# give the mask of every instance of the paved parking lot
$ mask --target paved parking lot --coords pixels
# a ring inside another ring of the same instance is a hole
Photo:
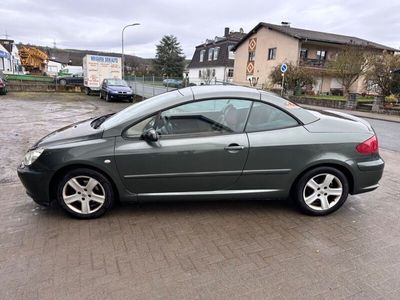
[[[201,202],[185,203],[156,203],[119,206],[102,218],[90,221],[75,220],[66,216],[57,208],[40,208],[28,198],[16,175],[16,169],[26,149],[39,138],[53,130],[73,122],[123,108],[125,103],[106,103],[94,97],[68,94],[10,94],[0,99],[2,109],[0,125],[0,299],[9,299],[229,299],[240,298],[263,299],[400,299],[400,152],[385,150],[380,151],[387,164],[380,188],[372,193],[350,197],[342,209],[330,216],[320,218],[301,215],[290,203],[273,201]]]

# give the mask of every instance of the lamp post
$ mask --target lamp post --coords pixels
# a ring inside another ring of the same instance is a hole
[[[134,26],[140,25],[140,23],[131,23],[133,24],[129,24],[124,27],[123,26],[122,33],[122,54],[121,58],[122,72],[122,79],[124,79],[124,32],[126,28]]]

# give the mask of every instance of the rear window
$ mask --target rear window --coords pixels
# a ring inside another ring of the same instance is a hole
[[[248,132],[265,131],[297,126],[299,124],[298,121],[286,113],[279,109],[267,104],[259,102],[255,102],[251,110],[249,118],[247,123],[246,130]]]

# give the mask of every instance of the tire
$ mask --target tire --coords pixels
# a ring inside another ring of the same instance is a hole
[[[85,89],[85,93],[86,95],[90,95],[90,91],[91,92],[89,88],[87,86]]]
[[[327,215],[334,212],[342,206],[347,199],[349,191],[349,187],[348,180],[344,174],[338,169],[331,167],[318,167],[305,173],[298,181],[293,192],[294,200],[302,211],[308,215],[319,216]]]
[[[91,219],[99,217],[111,209],[115,201],[114,192],[111,183],[105,176],[98,172],[90,169],[80,168],[67,172],[59,182],[57,188],[57,200],[60,205],[67,214],[73,217],[81,219]]]
[[[111,99],[108,93],[106,91],[105,98],[106,103],[107,102],[111,102]]]
[[[100,100],[103,99],[102,92],[100,90],[99,97]]]
[[[67,81],[65,79],[61,79],[59,82],[60,85],[62,86],[66,86],[67,85]]]

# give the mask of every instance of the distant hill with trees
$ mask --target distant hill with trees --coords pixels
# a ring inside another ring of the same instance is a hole
[[[37,45],[25,44],[20,43],[18,46],[19,49],[23,47],[34,47],[48,54],[49,59],[62,63],[71,65],[82,66],[83,57],[88,54],[93,55],[99,55],[121,57],[121,53],[110,52],[90,50],[68,49],[55,48]],[[125,54],[125,64],[127,73],[131,73],[135,72],[137,75],[148,74],[152,74],[152,69],[153,59],[146,58],[130,55]]]

